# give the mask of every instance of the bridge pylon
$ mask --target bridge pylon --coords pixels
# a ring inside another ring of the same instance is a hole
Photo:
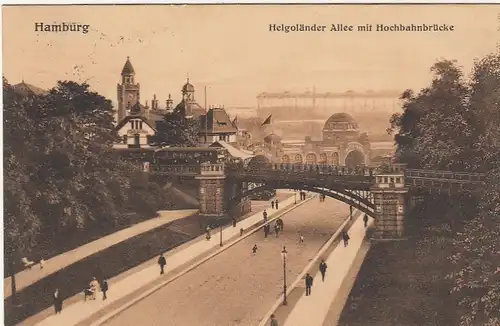
[[[202,163],[201,166],[200,173],[195,178],[200,181],[199,192],[199,196],[200,208],[199,213],[202,215],[217,217],[223,217],[225,213],[225,182],[226,176],[224,163]]]
[[[406,197],[409,189],[405,185],[405,178],[404,169],[397,167],[392,167],[386,171],[375,174],[375,183],[370,190],[373,196],[373,201],[375,205],[375,231],[373,235],[373,239],[386,240],[404,238],[405,231],[404,222]]]

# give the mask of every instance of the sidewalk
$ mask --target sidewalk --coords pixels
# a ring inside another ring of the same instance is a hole
[[[53,257],[45,261],[44,267],[42,270],[38,264],[34,265],[31,269],[26,269],[20,272],[15,275],[17,292],[28,286],[76,262],[116,244],[138,235],[159,227],[175,220],[180,219],[193,214],[199,210],[193,209],[186,210],[164,211],[159,211],[159,217],[148,220],[111,234],[76,248],[72,250]],[[11,277],[4,278],[4,298],[11,296]]]
[[[283,325],[288,326],[322,326],[332,303],[337,295],[340,288],[345,279],[358,252],[365,238],[366,230],[361,216],[353,224],[348,232],[350,238],[348,247],[344,247],[343,241],[340,242],[326,260],[327,270],[324,283],[322,282],[319,270],[317,272],[311,273],[314,278],[310,296],[306,297],[304,291],[301,297],[294,307]],[[374,222],[370,217],[369,226]],[[305,287],[303,280],[300,287]]]
[[[115,302],[139,289],[160,278],[159,271],[159,267],[155,264],[149,266],[114,283],[111,279],[109,283],[110,290],[108,293],[108,299],[104,301],[100,299],[84,302],[82,295],[82,300],[68,307],[63,307],[63,312],[59,315],[52,315],[36,325],[42,326],[57,325],[73,326],[88,318]],[[207,241],[203,235],[192,241],[190,245],[181,250],[166,256],[167,264],[165,268],[165,274],[213,249],[219,246],[219,234],[218,230],[212,230],[212,238]],[[229,226],[223,229],[223,241],[226,242],[231,238],[240,235],[240,228],[247,229],[258,223],[263,221],[262,212],[259,212],[237,223],[236,227]],[[268,209],[269,220],[275,215],[288,209],[288,206],[294,203],[296,199],[292,196],[280,203],[280,209]]]

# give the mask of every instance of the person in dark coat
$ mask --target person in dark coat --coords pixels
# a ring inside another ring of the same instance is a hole
[[[264,222],[267,222],[268,216],[267,212],[265,209],[263,212],[263,216]]]
[[[284,228],[284,223],[282,219],[280,218],[279,217],[276,221],[277,225],[278,225],[281,232],[283,232]]]
[[[345,231],[343,231],[342,234],[342,238],[344,242],[344,247],[347,247],[348,245],[348,241],[350,238],[347,232]]]
[[[103,300],[106,300],[107,298],[107,294],[106,294],[109,288],[108,283],[106,278],[104,278],[101,285],[101,290],[103,293]]]
[[[63,302],[63,300],[60,293],[58,288],[57,287],[54,293],[53,292],[53,297],[55,312],[56,314],[60,314],[62,310]]]
[[[275,208],[278,209],[279,208],[278,204],[278,200],[275,200]]]
[[[232,221],[233,227],[236,227],[237,222],[236,217],[233,217]]]
[[[274,209],[275,205],[274,199],[273,201],[272,199],[271,204],[272,209]]]
[[[308,273],[307,273],[305,278],[306,292],[306,296],[312,295],[311,294],[311,290],[313,283],[313,277]]]
[[[365,229],[367,226],[368,221],[368,217],[366,213],[363,218],[364,224]]]
[[[258,249],[257,245],[255,243],[254,246],[252,248],[252,253],[255,255]]]
[[[269,224],[268,224],[266,225],[265,225],[263,229],[264,231],[265,238],[267,238],[268,234],[270,230]]]
[[[322,277],[322,281],[324,282],[326,272],[327,268],[327,265],[324,259],[323,258],[319,266],[319,269],[321,273]]]
[[[166,264],[166,260],[163,254],[160,254],[160,256],[158,260],[158,263],[160,267],[161,271],[160,270],[160,275],[163,275],[164,273],[164,267]]]
[[[274,230],[276,237],[278,237],[279,233],[279,226],[276,224],[275,223]]]

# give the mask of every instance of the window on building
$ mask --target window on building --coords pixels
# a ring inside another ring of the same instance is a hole
[[[131,129],[134,129],[134,121],[130,121]]]
[[[139,128],[137,128],[142,130],[143,122],[144,121],[139,121]]]
[[[140,138],[138,134],[137,134],[135,135],[134,136],[134,145],[139,145],[140,143]]]

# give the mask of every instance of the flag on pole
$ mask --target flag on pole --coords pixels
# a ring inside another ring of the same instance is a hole
[[[270,125],[271,123],[272,114],[260,125],[262,126],[266,125]]]

